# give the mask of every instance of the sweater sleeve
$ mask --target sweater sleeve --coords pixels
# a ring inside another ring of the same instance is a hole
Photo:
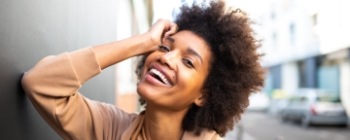
[[[22,85],[27,95],[39,113],[58,134],[65,139],[82,139],[86,140],[95,139],[116,139],[120,138],[121,134],[132,121],[135,117],[135,115],[126,113],[118,109],[113,105],[99,102],[88,99],[78,92],[83,83],[101,72],[101,69],[98,63],[92,48],[85,48],[73,52],[60,54],[56,56],[48,56],[39,61],[32,69],[25,73],[22,79]]]

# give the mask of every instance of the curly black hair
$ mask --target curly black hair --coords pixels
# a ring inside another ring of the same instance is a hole
[[[198,136],[203,129],[213,130],[223,137],[228,130],[232,130],[235,123],[239,121],[246,108],[249,104],[248,98],[252,92],[257,92],[263,86],[264,80],[264,70],[259,63],[259,59],[262,55],[257,52],[257,48],[260,47],[260,42],[255,39],[253,31],[251,27],[252,22],[245,13],[238,9],[234,10],[226,7],[224,1],[210,1],[209,5],[193,3],[192,6],[184,5],[180,8],[180,13],[176,16],[175,21],[179,28],[179,31],[187,30],[192,32],[205,40],[209,46],[212,54],[212,58],[208,76],[204,82],[203,90],[204,104],[200,107],[193,104],[190,108],[185,117],[182,124],[183,129],[187,131],[194,131]],[[138,64],[136,72],[140,79],[141,74],[141,70],[144,64],[145,56]]]

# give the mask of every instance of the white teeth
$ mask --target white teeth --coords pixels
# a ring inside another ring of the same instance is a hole
[[[161,72],[155,69],[151,69],[150,72],[154,74],[155,74],[160,77],[163,82],[167,85],[171,85],[169,82]]]

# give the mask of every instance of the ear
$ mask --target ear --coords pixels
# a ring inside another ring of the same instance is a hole
[[[205,101],[203,100],[205,100],[203,96],[203,94],[201,94],[194,100],[194,104],[195,104],[200,107],[202,107],[203,106]]]

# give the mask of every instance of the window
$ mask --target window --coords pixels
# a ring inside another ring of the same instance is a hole
[[[313,33],[317,38],[318,34],[318,28],[317,30],[318,24],[318,17],[319,19],[317,12],[315,15],[314,13],[311,17],[312,26],[313,30]]]
[[[272,41],[273,47],[277,47],[277,46],[278,42],[277,44],[278,38],[277,34],[278,33],[274,32],[272,34]]]
[[[295,25],[296,24],[292,23],[289,25],[289,31],[290,39],[290,43],[291,45],[295,45],[295,44],[296,38],[295,40],[296,36],[296,32]]]
[[[318,13],[314,14],[311,16],[312,20],[312,24],[314,27],[318,25],[318,14],[316,14]]]

